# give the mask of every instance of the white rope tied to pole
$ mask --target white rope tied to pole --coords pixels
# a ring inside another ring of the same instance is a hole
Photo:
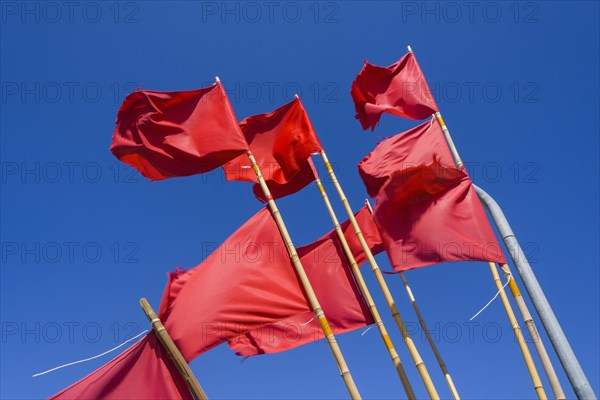
[[[468,320],[471,321],[474,319],[482,312],[499,296],[500,292],[504,290],[504,289],[508,284],[512,278],[511,274],[507,275],[507,280],[500,290],[498,290],[494,297],[481,309],[472,317]]]
[[[102,353],[91,357],[86,359],[79,360],[55,367],[46,371],[32,375],[34,378],[66,367],[77,364],[89,361],[103,356],[109,353],[114,351],[128,343],[134,340],[149,331],[144,329],[144,331],[113,348]]]

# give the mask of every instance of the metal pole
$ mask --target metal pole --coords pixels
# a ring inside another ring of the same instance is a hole
[[[544,345],[538,332],[536,325],[521,294],[515,279],[512,277],[512,273],[507,263],[499,265],[507,280],[510,291],[516,303],[523,318],[525,324],[533,341],[543,367],[546,373],[552,389],[557,400],[566,400],[566,397],[564,393],[559,380],[553,367]]]
[[[511,328],[513,331],[521,351],[537,395],[540,400],[548,400],[543,387],[538,372],[519,325],[515,316],[514,312],[502,285],[498,272],[496,268],[496,264],[492,262],[488,262],[493,278],[495,284],[508,317]]]
[[[489,211],[506,246],[535,308],[575,393],[579,399],[593,400],[597,399],[586,376],[577,359],[547,299],[528,261],[515,236],[503,212],[495,200],[483,190],[477,186],[473,185],[480,199]]]

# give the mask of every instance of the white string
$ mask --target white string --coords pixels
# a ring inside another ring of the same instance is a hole
[[[315,319],[313,318],[310,319],[310,320],[304,323],[300,323],[299,325],[304,326],[308,324],[309,323]]]
[[[364,336],[371,328],[372,330],[372,326],[369,326],[366,330],[361,333],[361,336]]]
[[[430,123],[426,131],[427,133],[431,127],[432,127],[434,119],[436,118],[432,115],[432,117],[430,121]]]
[[[145,330],[135,336],[129,339],[115,347],[109,350],[95,356],[89,358],[76,361],[65,364],[48,370],[43,372],[32,375],[34,377],[40,376],[62,368],[81,363],[89,361],[103,356],[121,347],[129,342],[134,340],[149,331]]]
[[[505,290],[504,289],[508,284],[512,278],[512,276],[510,275],[508,275],[506,283],[503,286],[489,302],[480,310],[472,317],[468,320],[471,321],[475,318],[482,312],[497,298],[501,291]]]

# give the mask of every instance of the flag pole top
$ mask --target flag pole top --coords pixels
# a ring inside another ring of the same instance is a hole
[[[410,45],[407,45],[407,48],[408,52],[413,53],[413,51]]]
[[[299,99],[299,96],[296,92],[295,95],[294,95],[296,99]]]
[[[215,82],[218,83],[220,82],[220,80],[219,76],[215,76]]]

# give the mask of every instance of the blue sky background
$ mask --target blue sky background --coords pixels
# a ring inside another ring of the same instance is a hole
[[[381,138],[414,127],[417,123],[385,114],[375,133],[361,131],[348,90],[365,59],[382,66],[396,62],[411,44],[474,181],[492,195],[504,209],[571,344],[595,390],[599,394],[599,151],[599,7],[597,2],[247,2],[156,2],[1,2],[1,93],[2,225],[0,398],[46,398],[110,360],[110,356],[33,379],[31,374],[99,353],[149,327],[137,301],[144,295],[157,309],[168,272],[177,266],[192,267],[262,206],[252,196],[250,183],[225,183],[222,172],[152,183],[118,162],[109,151],[116,112],[125,95],[138,87],[154,90],[188,90],[208,85],[217,74],[225,84],[238,119],[275,109],[299,93],[354,208],[360,208],[366,195],[355,165]],[[489,269],[485,263],[460,263],[429,267],[406,274],[463,398],[533,398],[535,394],[500,301],[496,301],[469,326],[468,319],[496,293]],[[210,398],[347,398],[347,393],[325,342],[318,342],[284,353],[242,360],[223,345],[192,361],[193,369]],[[401,384],[374,328],[362,336],[360,330],[337,338],[358,386],[364,398],[404,398]],[[309,187],[279,203],[295,243],[306,244],[332,228],[315,187]],[[451,396],[421,331],[398,276],[386,277],[441,396]],[[368,268],[363,271],[419,398],[427,395]],[[568,397],[575,397],[553,351],[549,351]],[[377,257],[384,270],[390,267],[385,255]],[[344,210],[335,202],[341,220]]]

